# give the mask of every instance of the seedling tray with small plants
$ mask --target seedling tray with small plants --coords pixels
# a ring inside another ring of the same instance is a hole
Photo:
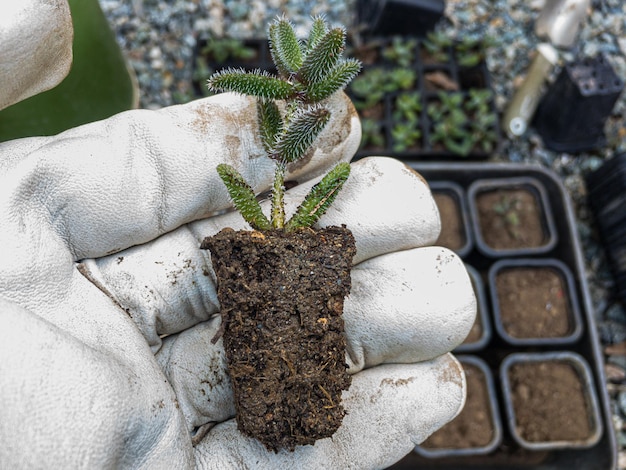
[[[362,144],[358,155],[390,155],[401,158],[416,157],[423,159],[484,159],[498,150],[501,140],[497,114],[489,73],[485,63],[485,51],[491,42],[484,38],[453,41],[441,35],[432,33],[423,39],[403,37],[373,38],[353,49],[351,54],[363,61],[364,69],[347,89],[361,117],[363,130]]]
[[[449,247],[460,255],[468,267],[477,296],[478,308],[477,324],[466,341],[454,351],[468,370],[468,409],[391,469],[485,469],[489,470],[556,469],[580,469],[608,470],[617,469],[617,446],[606,392],[602,355],[594,324],[574,215],[566,191],[556,175],[547,169],[514,164],[409,162],[430,184],[441,212],[443,230],[439,243],[454,243]],[[450,210],[450,200],[456,201],[457,209]],[[491,238],[498,230],[503,233],[499,239]],[[538,318],[529,313],[538,306]],[[529,236],[525,231],[526,227],[534,229]],[[489,404],[484,403],[484,396],[489,396]]]
[[[432,33],[425,38],[391,37],[370,38],[364,44],[348,46],[347,55],[363,61],[363,70],[346,90],[360,114],[363,131],[362,144],[356,156],[389,155],[399,158],[417,156],[421,159],[485,159],[499,149],[501,136],[490,76],[485,63],[485,51],[490,42],[483,38],[452,41],[443,36]],[[205,80],[217,69],[228,67],[239,68],[249,71],[257,69],[272,71],[274,67],[266,40],[251,39],[243,40],[223,38],[199,41],[195,59],[194,88],[198,97],[206,92]]]

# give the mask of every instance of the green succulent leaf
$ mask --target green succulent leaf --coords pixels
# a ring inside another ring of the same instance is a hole
[[[320,15],[313,18],[313,22],[310,33],[309,38],[307,42],[307,50],[313,49],[326,34],[328,32],[328,28],[325,20],[323,16]]]
[[[292,24],[286,18],[282,17],[276,19],[269,27],[269,42],[270,52],[275,64],[281,75],[287,76],[297,72],[302,65],[303,59],[302,46],[296,35]]]
[[[471,136],[466,136],[463,138],[458,140],[450,139],[445,142],[446,147],[453,153],[457,154],[461,156],[467,156],[471,151],[474,145],[474,143],[471,138]]]
[[[240,212],[246,221],[256,230],[269,230],[271,226],[269,221],[262,211],[259,203],[252,189],[237,170],[231,166],[226,164],[221,164],[217,166],[217,172],[224,183],[236,209]]]
[[[339,60],[345,45],[345,39],[346,33],[344,28],[334,28],[326,33],[322,39],[308,52],[301,67],[298,72],[298,78],[305,84],[316,83],[322,81],[328,75]]]
[[[278,36],[278,27],[276,23],[269,24],[268,33],[268,42],[271,56],[274,63],[278,71],[279,75],[284,77],[288,77],[291,73],[287,64],[284,62],[277,49],[277,45],[279,41]]]
[[[304,227],[309,227],[315,224],[326,211],[335,199],[350,173],[350,164],[343,162],[338,164],[313,187],[293,216],[285,226],[285,230],[292,231]]]
[[[276,154],[272,158],[278,159],[286,163],[290,163],[295,161],[302,157],[325,126],[330,117],[330,113],[328,109],[322,106],[317,105],[304,108],[299,108],[291,118],[283,132],[279,137],[272,153]]]
[[[208,83],[209,88],[214,91],[229,91],[271,100],[284,100],[292,96],[294,92],[293,84],[272,75],[264,71],[256,70],[253,72],[247,72],[243,69],[234,69],[230,68],[215,73],[209,78]]]
[[[275,102],[270,100],[260,99],[257,103],[258,121],[259,119],[261,139],[265,150],[269,155],[276,142],[278,135],[283,131],[283,120],[278,107]]]
[[[338,62],[332,70],[328,73],[324,79],[318,82],[307,85],[305,93],[306,99],[310,102],[315,102],[320,101],[328,97],[337,91],[344,88],[361,70],[361,62],[355,59],[345,59]]]

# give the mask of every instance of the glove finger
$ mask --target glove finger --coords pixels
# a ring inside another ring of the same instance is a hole
[[[0,421],[0,467],[24,469],[47,468],[69,469],[82,468],[131,468],[141,462],[148,468],[185,468],[192,455],[191,444],[173,392],[129,321],[111,320],[108,327],[116,327],[114,340],[107,330],[87,331],[95,325],[85,325],[85,330],[75,335],[67,325],[59,327],[29,310],[0,298],[0,401],[4,404]],[[115,313],[103,308],[98,310],[104,317],[119,318]],[[87,342],[80,338],[81,334],[91,337]],[[109,350],[118,345],[117,352]]]
[[[437,240],[441,228],[438,210],[426,181],[416,172],[396,159],[384,157],[369,157],[352,163],[350,176],[336,200],[320,220],[320,226],[339,225],[345,224],[352,232],[355,237],[357,252],[352,263],[356,264],[384,253],[431,245]],[[294,188],[290,192],[286,205],[286,212],[291,214],[302,200],[312,184],[308,183]]]
[[[22,0],[18,2],[0,2],[0,82],[2,86],[0,90],[0,110],[13,104],[54,87],[65,78],[71,68],[73,30],[69,4],[64,0],[37,1],[31,0]]]
[[[215,344],[211,341],[219,331],[220,319],[216,317],[209,321],[201,323],[179,334],[170,336],[164,339],[162,348],[156,353],[155,358],[160,365],[173,389],[188,429],[192,436],[199,435],[202,429],[231,418],[236,415],[230,378],[227,373],[226,359],[222,339],[218,340]]]
[[[347,341],[348,365],[351,373],[383,363],[409,363],[428,360],[452,350],[465,340],[474,322],[476,313],[476,301],[470,278],[461,259],[448,249],[439,247],[425,247],[381,256],[362,263],[353,269],[351,294],[346,298],[344,318]]]
[[[235,94],[225,93],[213,97],[155,111],[135,110],[121,113],[108,119],[69,130],[57,136],[13,141],[2,144],[1,150],[11,158],[3,163],[7,170],[2,182],[3,189],[31,212],[45,217],[42,229],[51,229],[64,241],[75,260],[106,255],[151,240],[188,222],[200,219],[230,206],[229,196],[215,169],[219,163],[230,163],[240,171],[257,193],[270,188],[275,163],[266,157],[257,130],[257,113],[254,99]],[[350,160],[360,143],[360,126],[356,111],[344,92],[329,97],[330,121],[319,136],[314,149],[302,160],[289,166],[289,177],[302,180],[318,175],[338,160]]]
[[[445,355],[430,361],[417,364],[399,365],[384,365],[355,374],[350,389],[342,395],[347,413],[341,426],[332,437],[317,441],[315,445],[297,447],[294,452],[281,451],[277,454],[267,450],[258,441],[244,436],[237,430],[235,422],[231,420],[215,426],[195,448],[197,469],[255,468],[260,469],[297,469],[346,468],[371,469],[384,468],[398,461],[436,430],[455,417],[463,406],[465,397],[465,381],[461,366],[451,355]]]
[[[201,240],[227,226],[237,229],[246,227],[239,213],[228,214],[188,224],[149,243],[95,260],[85,260],[81,266],[82,272],[121,306],[134,320],[154,351],[161,346],[161,336],[176,333],[208,319],[219,311],[214,276],[208,251],[198,249]],[[432,244],[438,236],[440,227],[437,209],[427,184],[419,175],[397,160],[386,158],[369,158],[353,163],[351,175],[337,200],[320,221],[321,225],[328,225],[346,223],[355,236],[357,251],[355,263],[386,253]],[[287,192],[286,200],[289,212],[302,200],[303,194],[315,183],[314,179]]]
[[[467,336],[475,317],[475,301],[469,278],[462,262],[454,253],[439,247],[426,247],[379,256],[359,265],[353,272],[353,289],[345,304],[344,318],[347,343],[346,361],[352,374],[385,363],[412,363],[431,359],[453,349]],[[211,340],[219,330],[220,320],[215,318],[185,331],[165,338],[162,347],[155,355],[173,387],[191,433],[195,432],[203,426],[220,422],[234,415],[232,392],[227,374],[221,338],[216,344],[211,344]]]

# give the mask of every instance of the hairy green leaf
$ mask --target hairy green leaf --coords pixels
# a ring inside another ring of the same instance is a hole
[[[343,162],[338,164],[313,187],[295,213],[285,226],[285,230],[292,231],[304,227],[312,227],[326,211],[335,199],[350,173],[350,164]]]
[[[343,28],[334,28],[326,33],[316,46],[308,52],[298,73],[298,79],[305,84],[316,83],[325,79],[339,60],[345,45],[345,37],[346,33]]]
[[[234,69],[230,68],[213,74],[208,81],[209,88],[214,91],[229,91],[271,100],[283,100],[288,98],[293,94],[294,90],[293,85],[286,81],[271,75],[264,71],[256,70],[253,72],[247,72],[242,69]]]
[[[270,52],[270,54],[280,76],[284,77],[288,77],[291,73],[287,64],[283,60],[278,51],[277,45],[279,41],[278,36],[278,27],[276,22],[269,24],[268,33],[268,41]]]
[[[287,124],[283,132],[279,137],[273,151],[276,154],[277,158],[286,163],[290,163],[295,161],[302,157],[325,126],[330,117],[330,113],[328,109],[322,106],[310,106],[305,108],[301,108],[296,111]]]
[[[305,91],[306,97],[306,101],[311,102],[315,102],[320,101],[328,97],[337,91],[344,88],[359,72],[361,68],[361,63],[355,59],[346,59],[340,61],[336,65],[327,75],[323,80],[315,83],[308,84]]]
[[[301,43],[297,38],[292,24],[286,18],[282,17],[277,19],[269,26],[269,40],[270,52],[274,61],[282,75],[289,75],[296,72],[301,67],[303,58]]]
[[[325,35],[329,31],[325,20],[322,15],[317,15],[319,16],[314,17],[308,41],[307,42],[307,50],[313,49]]]
[[[269,230],[271,226],[269,221],[262,211],[259,203],[251,187],[245,181],[239,172],[231,166],[226,164],[219,164],[217,167],[217,172],[224,183],[227,189],[235,207],[242,215],[247,222],[256,230]]]
[[[278,107],[275,102],[270,100],[260,99],[257,103],[258,120],[259,122],[261,138],[265,150],[269,155],[276,141],[278,135],[282,132],[283,126],[283,121]]]

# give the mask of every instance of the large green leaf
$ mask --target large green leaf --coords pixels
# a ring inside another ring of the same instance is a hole
[[[21,137],[40,135],[53,135],[70,128],[86,123],[106,118],[122,111],[137,107],[138,95],[136,81],[134,75],[128,66],[97,0],[69,0],[74,29],[73,62],[70,73],[57,87],[13,105],[0,112],[0,142]]]

